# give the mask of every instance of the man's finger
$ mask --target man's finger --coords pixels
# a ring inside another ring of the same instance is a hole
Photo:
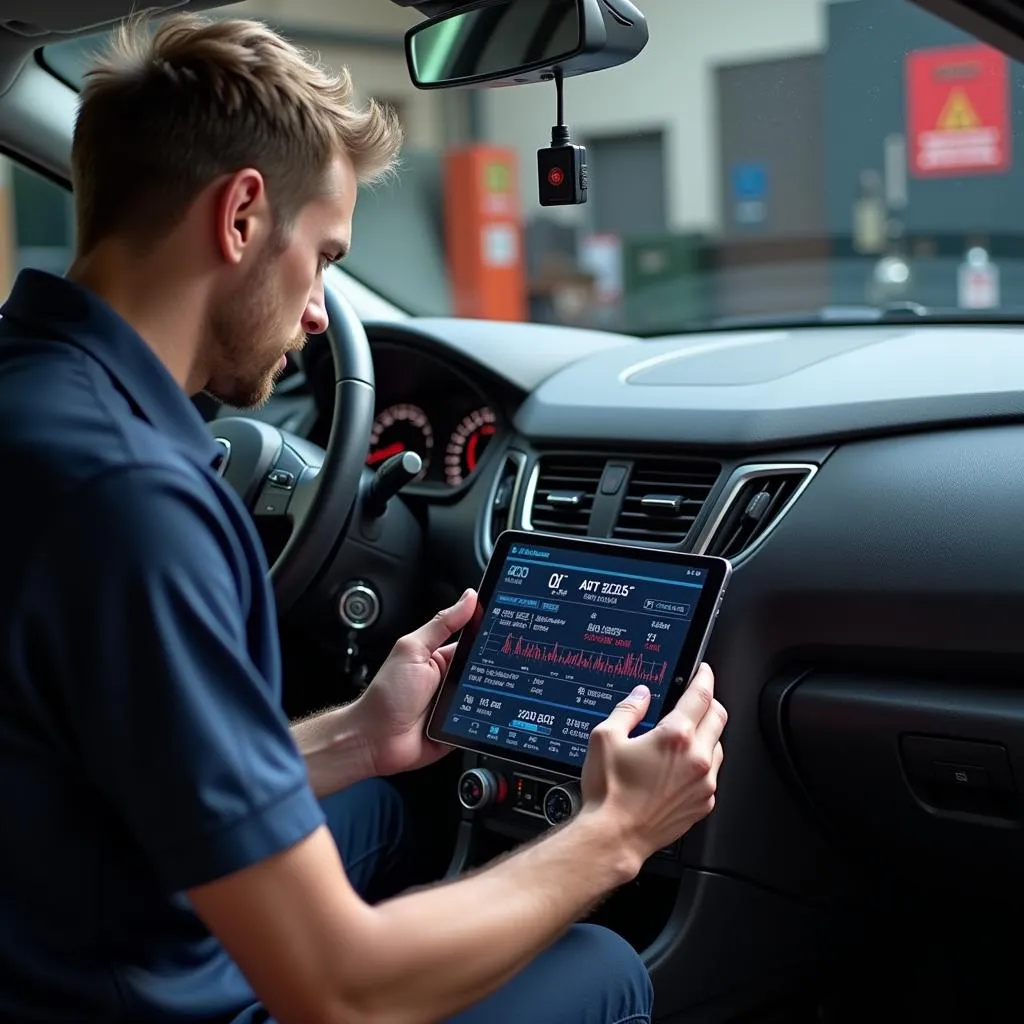
[[[651,695],[650,690],[645,686],[641,685],[636,687],[631,693],[617,704],[606,720],[610,727],[628,736],[644,718],[649,707]]]
[[[445,644],[454,633],[461,629],[470,621],[477,606],[477,596],[475,590],[467,589],[455,604],[439,612],[430,620],[411,634],[410,638],[417,646],[421,645],[432,653]]]
[[[671,713],[673,715],[682,715],[696,725],[704,719],[714,697],[714,674],[707,663],[702,663]]]
[[[716,700],[712,701],[702,720],[698,723],[695,734],[695,744],[707,748],[712,748],[719,742],[727,721],[726,709]]]
[[[720,742],[715,745],[712,760],[711,778],[717,782],[718,773],[724,760],[724,750]]]
[[[457,644],[453,642],[441,647],[432,653],[432,658],[443,678],[449,669]]]

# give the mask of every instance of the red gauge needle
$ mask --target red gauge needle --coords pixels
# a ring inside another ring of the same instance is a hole
[[[367,464],[372,466],[404,451],[406,446],[400,442],[396,442],[386,447],[370,453],[367,458]]]
[[[475,470],[478,460],[477,451],[479,443],[483,437],[491,437],[495,432],[495,428],[491,425],[485,425],[470,436],[467,446],[466,454],[467,468],[471,471]]]

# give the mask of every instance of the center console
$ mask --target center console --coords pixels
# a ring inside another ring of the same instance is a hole
[[[520,765],[489,755],[468,752],[463,755],[463,769],[454,795],[461,807],[464,832],[461,847],[465,861],[457,867],[458,872],[473,865],[481,851],[503,846],[502,839],[514,845],[531,840],[547,830],[566,823],[581,807],[581,789],[578,781]],[[643,873],[665,877],[678,877],[681,871],[681,840],[651,856],[644,866]]]
[[[674,707],[700,664],[732,569],[726,560],[584,539],[508,531],[499,536],[479,589],[475,614],[463,630],[429,717],[426,735],[435,742],[461,748],[462,765],[450,798],[459,817],[458,838],[448,877],[477,868],[566,823],[582,809],[581,778],[591,733],[641,683],[650,691],[644,715],[629,732],[638,743]],[[637,877],[605,898],[588,920],[611,927],[640,951],[648,950],[665,931],[678,903],[684,871],[685,838],[650,856]],[[579,872],[588,871],[586,852],[580,855]]]

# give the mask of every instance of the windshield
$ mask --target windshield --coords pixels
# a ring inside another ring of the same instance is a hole
[[[854,320],[879,309],[910,315],[1000,317],[1024,310],[1024,113],[1018,100],[1024,76],[1019,65],[905,0],[725,0],[708,6],[687,0],[638,0],[649,21],[651,41],[640,57],[622,67],[566,81],[565,112],[576,142],[587,146],[590,187],[586,205],[552,210],[538,205],[536,150],[548,145],[556,108],[554,86],[420,92],[409,83],[402,33],[420,17],[388,0],[268,0],[232,5],[228,14],[264,17],[331,65],[348,65],[361,92],[393,105],[407,127],[400,177],[360,197],[347,270],[411,314],[534,320],[656,335],[730,323],[773,323],[807,316]],[[48,46],[43,57],[52,70],[77,83],[94,39]]]

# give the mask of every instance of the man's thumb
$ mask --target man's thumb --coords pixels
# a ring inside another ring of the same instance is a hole
[[[650,690],[645,685],[637,685],[629,695],[619,702],[608,717],[608,722],[628,736],[643,719],[648,710],[651,696]]]
[[[452,634],[463,628],[471,619],[477,606],[477,596],[474,590],[470,589],[464,592],[456,604],[439,612],[412,635],[432,653],[448,641]]]

